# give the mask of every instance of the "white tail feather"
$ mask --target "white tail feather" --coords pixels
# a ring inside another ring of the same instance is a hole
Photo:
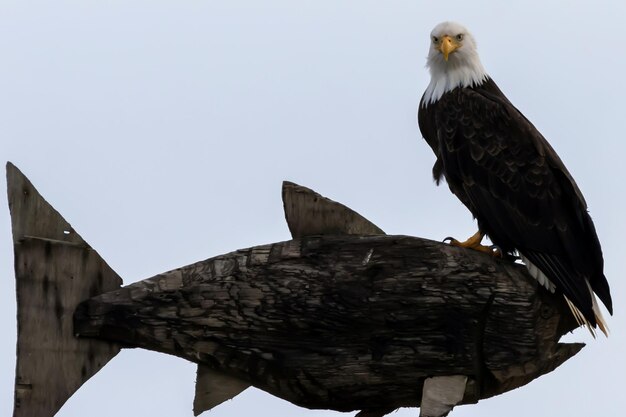
[[[608,337],[609,329],[607,324],[602,314],[600,309],[595,295],[592,289],[588,280],[586,280],[586,283],[592,298],[592,308],[598,326],[603,333]]]
[[[579,326],[584,326],[588,329],[592,336],[592,337],[596,338],[596,330],[583,315],[577,307],[565,296],[564,297],[567,303]],[[597,304],[595,301],[595,296],[592,292],[591,295],[593,302],[593,310],[597,325],[607,338],[608,336],[608,327],[597,306]]]
[[[522,260],[526,266],[531,276],[537,280],[539,284],[547,289],[552,293],[556,292],[555,291],[556,287],[542,271],[535,265],[527,259],[527,258],[520,254]]]
[[[547,289],[554,294],[556,287],[543,272],[527,259],[527,258],[520,254],[521,259],[526,265],[531,276],[537,280],[539,284]],[[608,337],[609,329],[607,324],[601,312],[594,293],[590,285],[588,280],[585,280],[591,297],[592,303],[592,308],[597,325],[602,332]],[[577,307],[564,295],[566,302],[579,326],[586,326],[594,338],[596,337],[596,330],[588,321]]]

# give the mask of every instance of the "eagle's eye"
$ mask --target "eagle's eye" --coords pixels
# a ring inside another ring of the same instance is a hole
[[[457,41],[462,41],[464,37],[464,35],[462,34],[457,34],[456,37]]]
[[[438,43],[439,39],[438,37],[434,36],[432,38],[433,43]]]

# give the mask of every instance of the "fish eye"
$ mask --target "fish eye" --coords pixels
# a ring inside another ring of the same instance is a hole
[[[433,43],[437,43],[439,40],[439,38],[435,36],[433,36],[432,39]]]
[[[456,37],[457,41],[462,41],[464,37],[464,35],[462,34],[457,34]]]

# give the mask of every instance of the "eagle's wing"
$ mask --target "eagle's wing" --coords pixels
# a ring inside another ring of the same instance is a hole
[[[494,243],[506,250],[517,250],[539,268],[581,311],[593,324],[592,300],[586,280],[611,312],[612,307],[608,284],[603,274],[603,261],[599,241],[581,193],[558,156],[539,132],[495,87],[495,91],[475,89],[456,89],[439,100],[434,122],[439,147],[436,152],[451,189],[472,212],[477,219],[481,230],[488,234]]]

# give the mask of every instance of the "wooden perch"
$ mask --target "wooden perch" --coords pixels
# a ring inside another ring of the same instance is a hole
[[[283,183],[285,214],[294,240],[242,249],[181,268],[90,298],[77,307],[74,317],[74,330],[79,336],[172,354],[199,364],[196,415],[252,385],[302,407],[343,411],[362,410],[361,416],[380,416],[396,408],[421,406],[422,398],[435,409],[450,401],[449,407],[435,415],[445,415],[455,403],[470,403],[517,388],[550,371],[578,352],[585,345],[558,343],[559,337],[576,326],[562,300],[539,287],[522,266],[475,252],[416,237],[384,235],[381,229],[351,210],[294,183]],[[457,393],[445,393],[447,387],[456,387]]]
[[[333,236],[312,236],[233,252],[163,274],[89,300],[80,307],[76,316],[77,333],[171,354],[214,367],[297,405],[338,410],[385,409],[419,405],[424,378],[435,375],[468,375],[471,379],[462,402],[469,403],[516,388],[551,370],[579,351],[582,346],[558,344],[559,337],[573,326],[565,305],[536,285],[522,266],[437,242],[406,236],[340,236],[343,219],[356,217],[354,213],[299,186],[287,183],[284,192],[288,220],[297,211],[305,215],[319,212],[334,213],[324,218],[324,223],[333,225]],[[331,212],[293,204],[293,195],[305,204],[330,205]],[[291,229],[307,234],[301,220],[291,223]]]

